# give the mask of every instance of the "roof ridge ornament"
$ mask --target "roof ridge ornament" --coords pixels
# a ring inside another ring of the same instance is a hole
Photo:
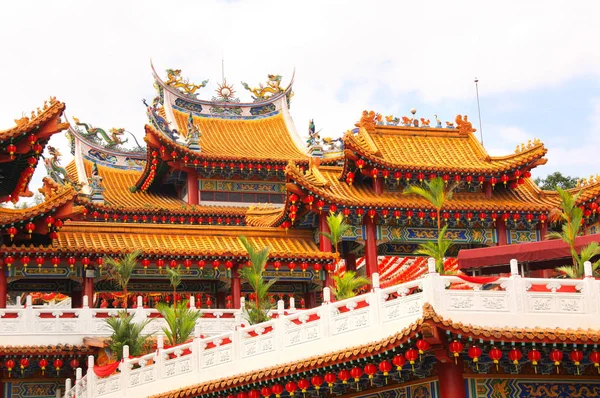
[[[109,134],[102,128],[94,127],[90,124],[81,122],[77,117],[73,116],[73,120],[77,126],[81,126],[86,130],[85,134],[80,128],[76,128],[78,132],[87,138],[97,142],[100,138],[100,137],[106,141],[105,147],[110,149],[126,143],[127,143],[128,139],[123,140],[120,136],[124,135],[125,129],[123,128],[112,128],[108,130]]]
[[[94,162],[92,168],[91,173],[91,177],[88,178],[88,181],[91,191],[89,196],[92,202],[93,203],[104,204],[104,198],[103,193],[106,189],[101,185],[102,181],[102,177],[99,174],[98,167],[96,162]]]
[[[206,86],[209,80],[204,80],[201,84],[197,85],[189,82],[189,79],[183,79],[181,75],[181,69],[167,69],[167,79],[165,82],[166,85],[173,87],[185,95],[192,98],[197,98],[198,95],[196,91]]]
[[[267,100],[278,94],[284,93],[288,89],[281,86],[282,75],[269,74],[266,84],[260,83],[258,87],[252,88],[245,82],[241,82],[242,86],[253,94],[252,97],[255,102],[259,102]],[[287,95],[288,107],[293,94],[291,90]]]
[[[467,115],[461,116],[460,114],[456,116],[455,122],[460,134],[463,135],[467,135],[469,134],[477,131],[478,130],[472,127],[472,123],[468,121],[468,119]]]
[[[188,132],[186,138],[187,142],[187,146],[190,150],[197,151],[201,151],[200,138],[202,135],[198,127],[194,122],[193,115],[190,111],[188,118],[187,131]]]
[[[61,153],[56,148],[52,146],[48,146],[48,154],[51,156],[48,158],[44,158],[44,164],[46,168],[47,174],[52,180],[58,184],[63,186],[70,185],[77,187],[72,182],[69,177],[68,173],[64,167],[60,166],[61,157]]]

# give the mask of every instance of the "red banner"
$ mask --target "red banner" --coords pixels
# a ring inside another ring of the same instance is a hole
[[[117,369],[120,363],[121,362],[115,362],[110,364],[102,366],[94,366],[94,373],[99,377],[106,377],[112,375]]]

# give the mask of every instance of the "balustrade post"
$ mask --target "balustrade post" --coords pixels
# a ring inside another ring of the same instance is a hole
[[[323,303],[330,303],[331,301],[331,292],[330,288],[326,287],[324,288],[323,289]]]
[[[70,389],[71,391],[72,386],[72,382],[70,378],[67,378],[65,381],[65,392],[64,397],[66,398],[70,398],[71,396]]]
[[[157,380],[161,379],[162,375],[163,363],[164,356],[162,352],[164,347],[164,339],[163,335],[157,335],[157,348],[155,357],[154,361],[157,369]]]
[[[129,346],[124,344],[123,349],[123,360],[120,364],[119,367],[121,374],[121,393],[125,393],[128,389],[129,377],[130,368],[129,359]],[[122,394],[124,396],[126,395]]]
[[[441,303],[441,298],[445,288],[443,279],[440,276],[436,271],[435,259],[429,258],[427,262],[428,272],[422,280],[422,286],[424,303],[429,303],[437,311],[443,310]]]
[[[283,350],[285,346],[285,342],[284,341],[285,337],[284,322],[285,308],[285,304],[283,300],[279,300],[277,303],[277,307],[278,317],[274,321],[274,329],[276,342],[277,346],[276,345],[276,350]]]
[[[376,272],[371,275],[372,284],[372,290],[369,294],[368,298],[372,316],[372,324],[376,325],[380,323],[380,309],[382,301],[381,298],[380,279],[379,274]]]
[[[89,306],[89,296],[83,296],[83,306],[79,311],[78,322],[80,329],[81,333],[89,334],[93,334],[92,321],[92,311]]]
[[[289,300],[289,312],[291,313],[295,312],[296,308],[295,307],[295,301],[294,297],[290,297]]]
[[[36,332],[38,328],[36,326],[37,322],[36,316],[33,309],[32,299],[32,295],[26,295],[26,302],[24,312],[24,323],[25,327],[23,330],[24,332],[31,331]]]
[[[519,272],[519,265],[516,259],[510,259],[510,269],[511,275],[504,288],[508,295],[509,304],[511,312],[518,313],[524,313],[525,286],[521,276]]]
[[[91,356],[88,356],[88,369],[86,374],[87,382],[87,398],[94,398],[94,394],[96,381],[96,376],[94,372],[95,359],[93,355],[89,355]]]
[[[147,317],[146,311],[143,307],[143,300],[141,296],[138,296],[137,299],[136,303],[137,305],[133,312],[133,321],[138,324],[140,324],[146,321]]]
[[[197,377],[201,374],[199,371],[201,367],[201,341],[200,334],[197,329],[192,343],[192,353],[193,357],[192,364],[193,368],[195,365],[195,372],[193,372]]]
[[[241,330],[241,328],[235,328],[237,329],[232,332],[232,340],[231,344],[232,344],[233,357],[233,361],[236,361],[241,359],[242,343],[241,338],[242,340],[242,333],[246,333]]]
[[[596,289],[594,289],[594,285],[597,283],[593,275],[593,270],[592,265],[590,261],[586,261],[584,264],[584,277],[582,282],[583,286],[584,304],[584,313],[587,315],[595,314],[597,311],[597,301],[599,298]],[[594,327],[596,323],[595,320],[591,320],[591,316],[587,318],[592,321],[586,326],[590,327]]]
[[[82,374],[82,370],[79,366],[76,370],[75,389],[75,396],[76,398],[80,398],[81,396],[81,384]]]
[[[195,297],[192,293],[192,295],[190,295],[189,303],[190,309],[196,309],[195,302]]]

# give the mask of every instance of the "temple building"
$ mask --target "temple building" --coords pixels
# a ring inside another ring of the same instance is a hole
[[[157,97],[145,103],[144,146],[122,128],[105,129],[64,114],[65,104],[53,98],[9,130],[0,131],[0,199],[10,203],[33,194],[28,185],[40,160],[48,170],[41,189],[45,201],[27,209],[0,208],[0,396],[134,397],[155,394],[162,397],[376,397],[451,397],[600,396],[599,310],[600,286],[588,268],[584,280],[548,279],[554,272],[488,260],[494,275],[484,277],[475,260],[463,267],[456,257],[463,251],[544,241],[561,200],[557,192],[541,190],[531,179],[531,170],[546,163],[547,148],[538,139],[519,145],[513,154],[491,157],[476,137],[467,116],[457,115],[451,123],[410,116],[383,116],[372,111],[349,117],[347,131],[339,138],[322,137],[311,120],[306,137],[297,130],[290,113],[293,79],[284,87],[281,75],[272,75],[255,89],[242,82],[253,101],[241,102],[232,84],[222,81],[210,100],[199,99],[207,82],[192,84],[171,68],[163,78],[152,68]],[[161,336],[150,354],[116,363],[112,374],[100,376],[94,370],[106,353],[103,339],[110,335],[104,322],[125,306],[137,320],[156,318],[147,331],[160,334],[161,321],[154,306],[183,299],[203,313],[194,340],[181,347],[163,347]],[[265,277],[278,279],[270,290],[274,318],[266,324],[246,325],[241,307],[253,292],[237,271],[249,261],[239,236],[245,236],[255,247],[270,247]],[[583,232],[597,242],[600,179],[590,177],[573,190],[584,213]],[[452,274],[439,275],[431,261],[413,254],[421,243],[438,240],[438,224],[448,225],[446,236],[454,245],[443,267]],[[104,260],[138,250],[142,253],[128,285],[129,296],[107,278]],[[420,196],[404,194],[405,187],[440,177],[455,192],[440,212]],[[335,302],[330,296],[333,276],[356,270],[373,282],[355,298]],[[330,213],[341,213],[350,227],[336,248],[326,237]],[[66,133],[74,160],[62,166],[60,151],[48,144],[52,134]],[[174,293],[166,270],[180,269],[181,281]],[[469,268],[469,277],[458,268]]]

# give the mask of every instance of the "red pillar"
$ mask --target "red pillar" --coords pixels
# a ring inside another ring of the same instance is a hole
[[[319,244],[321,252],[332,252],[332,245],[330,241],[324,235],[320,234],[320,239]],[[325,212],[322,212],[319,216],[319,231],[329,233],[329,228],[327,223],[326,216]],[[323,287],[328,287],[333,284],[332,273],[326,272],[326,278],[323,283]]]
[[[232,300],[232,309],[240,309],[241,287],[241,282],[240,277],[238,271],[239,265],[235,264],[232,270],[231,292]]]
[[[500,218],[496,220],[497,231],[498,235],[498,246],[508,245],[507,244],[507,234],[506,225],[504,220]]]
[[[349,253],[345,255],[346,266],[346,270],[351,271],[356,271],[356,254],[354,253]]]
[[[380,195],[383,193],[383,183],[381,178],[374,178],[373,181],[373,190],[375,194]]]
[[[485,198],[491,198],[492,196],[492,192],[493,188],[490,182],[486,181],[483,184],[483,189],[485,196]]]
[[[441,398],[451,398],[466,397],[466,387],[462,372],[462,361],[459,360],[458,365],[452,362],[444,363],[439,362],[435,365],[437,366],[440,395]]]
[[[540,240],[547,240],[546,234],[547,235],[548,233],[548,226],[547,222],[545,222],[540,224]]]
[[[376,228],[375,224],[374,219],[368,216],[365,216],[363,222],[366,228],[365,249],[366,271],[366,275],[369,279],[373,273],[378,272],[377,255]]]
[[[188,171],[187,176],[187,186],[188,204],[194,205],[199,203],[199,192],[198,175],[196,171]]]
[[[6,308],[7,288],[7,281],[6,272],[7,272],[6,268],[2,265],[0,265],[0,308]]]
[[[316,293],[313,291],[309,291],[304,294],[305,304],[306,309],[308,309],[316,307]]]

